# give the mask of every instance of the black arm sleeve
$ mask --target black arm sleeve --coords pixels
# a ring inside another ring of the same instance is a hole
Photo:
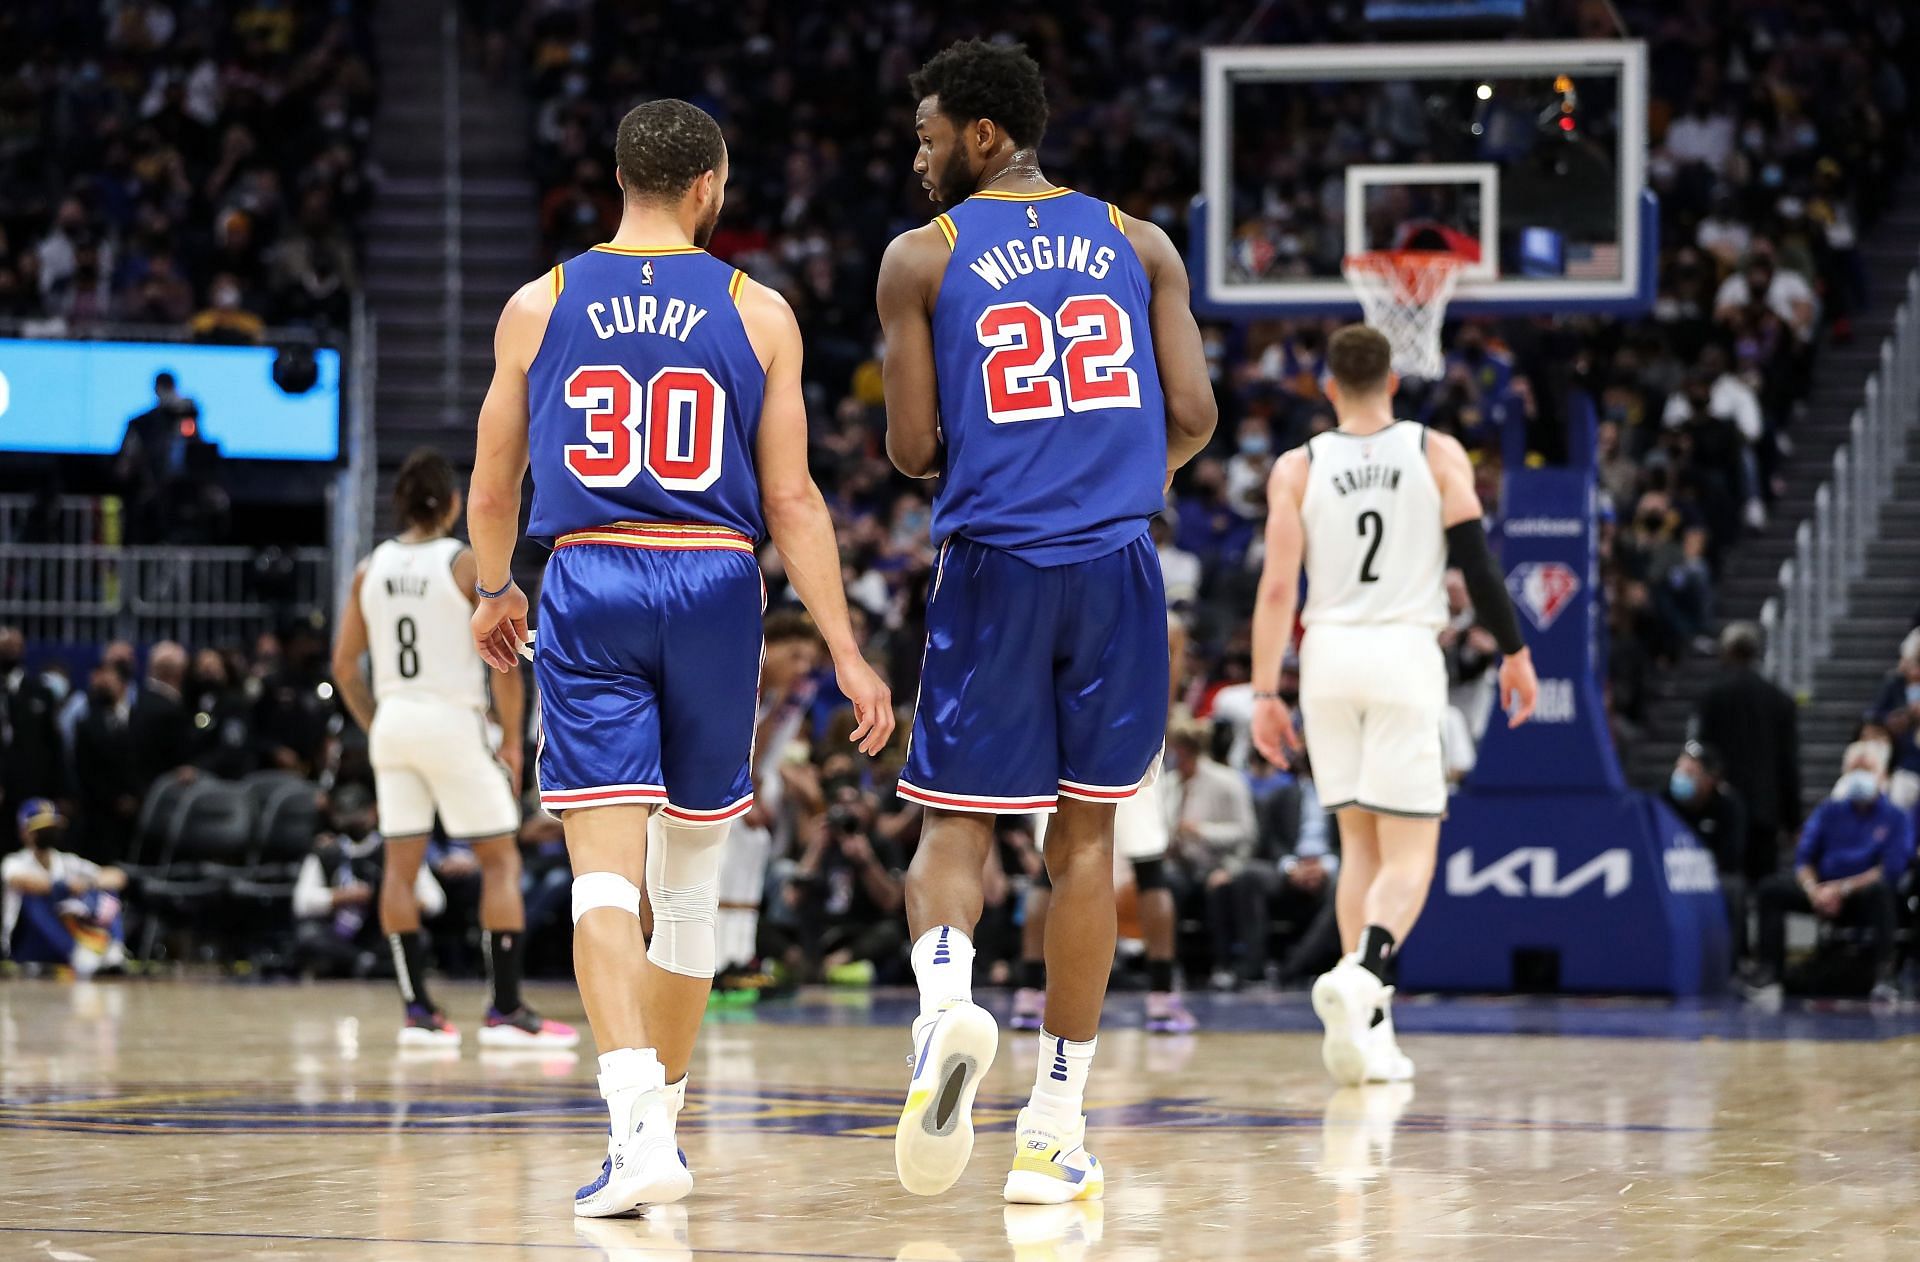
[[[1476,621],[1492,634],[1503,654],[1517,653],[1525,647],[1513,606],[1503,583],[1499,567],[1491,552],[1481,522],[1476,519],[1457,524],[1446,530],[1449,564],[1461,570],[1474,608]]]

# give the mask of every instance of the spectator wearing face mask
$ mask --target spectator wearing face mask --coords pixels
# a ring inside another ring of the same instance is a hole
[[[375,902],[381,879],[384,839],[376,832],[373,796],[361,785],[349,785],[335,791],[328,806],[329,828],[316,838],[313,849],[301,864],[292,896],[292,910],[296,920],[295,950],[296,968],[303,974],[324,977],[367,977],[380,962],[383,946]],[[436,918],[446,909],[446,895],[425,863],[419,867],[415,890],[423,918]]]
[[[95,668],[89,679],[86,709],[75,730],[72,762],[78,774],[82,834],[79,840],[83,856],[98,863],[114,863],[125,857],[145,786],[138,778],[129,721],[128,683],[117,663],[104,662]]]
[[[10,812],[34,797],[56,798],[65,795],[67,780],[65,763],[57,721],[57,700],[44,680],[25,666],[26,640],[16,627],[0,627],[0,805]]]
[[[244,293],[238,278],[228,272],[215,276],[208,289],[208,306],[192,318],[190,325],[195,342],[231,345],[258,345],[263,339],[265,325],[259,316],[243,308]]]
[[[1813,812],[1801,833],[1792,873],[1767,878],[1758,889],[1759,927],[1758,967],[1749,993],[1762,1001],[1777,998],[1785,951],[1784,917],[1789,911],[1812,912],[1825,920],[1865,925],[1871,937],[1874,973],[1873,999],[1884,1002],[1899,998],[1894,978],[1897,887],[1912,864],[1914,849],[1912,821],[1889,801],[1885,793],[1886,748],[1876,743],[1854,742],[1845,752],[1842,775],[1831,797]]]
[[[227,660],[217,649],[206,648],[197,652],[185,692],[193,729],[191,762],[202,770],[225,779],[238,779],[257,768],[257,754],[253,746],[252,715],[253,705],[240,681],[236,680]]]
[[[1663,797],[1704,848],[1713,854],[1728,912],[1736,962],[1747,955],[1747,885],[1744,869],[1747,826],[1745,805],[1737,791],[1724,781],[1719,754],[1699,741],[1687,741],[1675,761]]]
[[[1179,502],[1176,541],[1180,548],[1199,557],[1203,565],[1230,568],[1239,566],[1253,540],[1254,531],[1251,522],[1234,511],[1228,497],[1226,467],[1217,459],[1203,456],[1192,465],[1191,489]]]
[[[1720,286],[1714,297],[1715,318],[1723,323],[1731,323],[1747,310],[1757,307],[1770,311],[1786,324],[1799,342],[1804,343],[1812,338],[1818,312],[1813,289],[1799,272],[1777,266],[1768,243],[1759,242],[1742,269],[1729,276]]]
[[[1764,879],[1777,869],[1781,835],[1798,822],[1801,806],[1797,707],[1790,696],[1758,672],[1762,642],[1757,625],[1742,622],[1730,624],[1720,636],[1724,671],[1704,695],[1695,716],[1691,736],[1718,751],[1724,760],[1725,778],[1739,791],[1748,810],[1748,836],[1744,869],[1750,883]]]
[[[1266,514],[1266,485],[1274,463],[1271,425],[1265,417],[1249,415],[1238,425],[1235,453],[1228,459],[1226,471],[1226,497],[1228,505],[1237,516],[1249,521],[1263,520]]]
[[[19,963],[68,965],[81,976],[122,966],[125,960],[120,895],[126,888],[126,875],[117,868],[98,865],[59,848],[66,835],[66,822],[50,800],[38,798],[24,802],[17,814],[17,828],[23,848],[0,863],[0,947]]]
[[[1915,629],[1904,638],[1895,670],[1884,681],[1867,714],[1886,729],[1891,743],[1891,772],[1889,794],[1897,806],[1912,813],[1920,802],[1920,629]]]

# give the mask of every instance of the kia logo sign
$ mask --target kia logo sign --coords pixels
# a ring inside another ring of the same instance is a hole
[[[1445,891],[1452,897],[1471,897],[1489,889],[1508,898],[1566,898],[1597,882],[1605,898],[1614,898],[1630,887],[1632,876],[1632,853],[1624,848],[1608,849],[1564,876],[1559,875],[1559,855],[1550,847],[1536,846],[1516,849],[1476,871],[1472,849],[1463,849],[1450,857],[1445,868]]]
[[[1507,588],[1514,599],[1526,612],[1529,619],[1538,630],[1546,631],[1572,603],[1581,586],[1579,578],[1571,567],[1561,562],[1526,562],[1518,566],[1507,576]]]

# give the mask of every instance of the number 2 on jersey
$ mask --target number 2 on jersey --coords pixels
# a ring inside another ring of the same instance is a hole
[[[708,371],[694,368],[663,368],[642,387],[623,366],[613,365],[583,366],[568,376],[563,393],[568,406],[585,413],[586,443],[567,445],[564,450],[567,465],[583,484],[592,487],[625,487],[645,468],[666,490],[699,491],[711,487],[721,474],[725,391]]]
[[[1377,582],[1381,576],[1373,570],[1373,566],[1384,537],[1384,522],[1380,512],[1373,510],[1365,510],[1359,514],[1357,528],[1359,536],[1366,539],[1371,534],[1371,540],[1361,563],[1359,581],[1363,583]]]
[[[1037,308],[1025,301],[996,304],[982,313],[975,326],[980,343],[991,350],[981,366],[989,419],[996,424],[1060,417],[1066,413],[1139,406],[1139,375],[1125,366],[1135,352],[1129,315],[1110,297],[1101,293],[1067,297],[1050,320]],[[1056,352],[1055,332],[1065,344],[1064,352]],[[1051,375],[1057,360],[1062,370],[1060,380]]]

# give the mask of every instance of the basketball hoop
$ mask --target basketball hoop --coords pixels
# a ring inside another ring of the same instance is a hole
[[[1345,257],[1342,272],[1362,304],[1366,323],[1380,331],[1391,344],[1394,370],[1405,376],[1436,380],[1445,374],[1440,334],[1446,308],[1465,258],[1443,251],[1372,251]]]

